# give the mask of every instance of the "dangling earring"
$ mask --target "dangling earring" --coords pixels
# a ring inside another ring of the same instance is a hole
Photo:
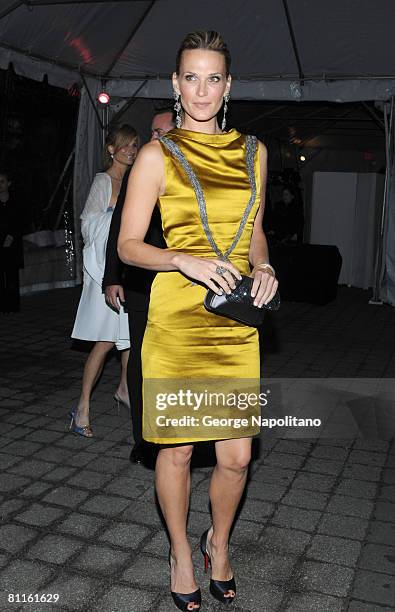
[[[221,130],[224,131],[226,126],[226,122],[227,104],[230,98],[230,94],[228,92],[224,97],[224,102],[223,117],[221,126]]]
[[[114,154],[110,153],[111,160],[112,159],[114,158]]]
[[[182,122],[182,118],[180,112],[182,108],[181,106],[180,99],[180,94],[179,94],[174,91],[173,93],[175,101],[174,108],[174,109],[176,113],[176,126],[177,128],[181,128]]]

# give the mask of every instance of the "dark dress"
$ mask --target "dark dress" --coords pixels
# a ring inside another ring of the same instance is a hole
[[[4,313],[11,312],[18,312],[20,308],[19,279],[19,269],[23,267],[23,257],[22,234],[20,227],[21,218],[18,212],[18,208],[13,196],[10,196],[6,203],[0,202],[0,311]],[[12,236],[12,243],[7,247],[3,246],[7,236]]]
[[[134,440],[137,445],[142,441],[142,381],[141,348],[147,321],[151,286],[156,273],[145,269],[123,264],[117,255],[117,243],[120,229],[121,217],[127,189],[127,177],[124,178],[123,185],[112,218],[106,250],[106,263],[103,281],[103,290],[110,285],[122,285],[125,293],[125,309],[128,313],[130,337],[130,354],[128,362],[127,376]],[[162,225],[159,210],[155,207],[145,241],[149,244],[161,248],[165,248],[166,244],[163,237]]]

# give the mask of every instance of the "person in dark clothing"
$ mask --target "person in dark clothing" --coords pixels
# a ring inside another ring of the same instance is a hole
[[[274,204],[269,221],[270,225],[268,233],[271,238],[271,242],[279,244],[283,243],[295,242],[300,243],[303,239],[303,235],[304,217],[302,204],[297,199],[293,191],[290,187],[284,187],[282,191],[282,199]]]
[[[21,225],[21,220],[16,200],[10,190],[11,182],[6,171],[0,171],[0,311],[3,313],[14,313],[20,311],[19,274],[19,269],[23,267],[23,251]]]
[[[141,347],[146,326],[151,286],[156,273],[145,269],[131,266],[125,266],[120,260],[117,253],[117,244],[127,187],[127,180],[124,180],[111,223],[106,252],[106,263],[103,281],[103,289],[105,293],[107,304],[118,311],[121,302],[128,313],[131,346],[127,372],[127,378],[131,411],[133,434],[135,443],[130,456],[132,462],[140,463],[147,458],[152,447],[152,454],[155,447],[142,439],[142,388]],[[145,240],[149,244],[162,248],[166,247],[163,235],[161,219],[159,210],[156,206]],[[156,114],[152,121],[151,130],[152,139],[158,138],[174,127],[173,111],[165,111]]]

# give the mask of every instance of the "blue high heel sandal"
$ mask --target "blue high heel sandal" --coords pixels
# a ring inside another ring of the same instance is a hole
[[[191,593],[180,593],[171,591],[172,598],[177,608],[183,612],[199,612],[201,605],[201,591],[199,587],[197,590]],[[199,605],[199,607],[189,608],[187,605],[191,603]],[[169,550],[169,564],[171,569],[171,550]]]
[[[93,437],[93,433],[92,429],[89,425],[81,427],[76,424],[75,420],[76,412],[76,408],[72,409],[69,415],[71,419],[70,426],[70,431],[79,435],[83,437],[89,438]]]
[[[234,601],[236,593],[236,585],[234,577],[225,581],[210,579],[210,584],[209,589],[212,596],[220,602],[227,605],[231,604]],[[208,530],[202,534],[200,542],[200,548],[204,557],[205,569],[205,573],[207,573],[209,563],[211,566],[211,559],[207,550],[207,542]],[[233,591],[235,595],[226,595],[229,591]]]

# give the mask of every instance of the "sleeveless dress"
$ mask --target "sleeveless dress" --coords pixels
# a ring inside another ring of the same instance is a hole
[[[169,407],[158,409],[156,401],[157,393],[167,389],[166,383],[183,381],[188,388],[197,379],[209,384],[211,379],[219,379],[223,384],[242,379],[252,379],[259,382],[260,368],[258,333],[256,329],[209,312],[204,308],[203,301],[208,289],[177,271],[157,273],[152,285],[147,325],[142,347],[143,389],[143,436],[146,441],[167,445],[208,440],[218,440],[251,436],[259,433],[259,425],[248,422],[247,426],[236,428],[226,426],[211,428],[211,435],[194,425],[175,429],[163,425],[164,419],[157,423],[157,415],[169,417],[177,410]],[[214,238],[221,251],[225,252],[234,239],[251,194],[246,162],[246,138],[234,129],[224,134],[213,135],[181,129],[173,129],[165,135],[177,144],[191,165],[201,184],[206,201],[208,221]],[[194,190],[182,166],[161,142],[165,163],[165,193],[158,201],[166,244],[169,249],[205,258],[216,257],[205,235]],[[259,208],[261,183],[258,146],[254,163],[257,196],[240,239],[229,259],[242,274],[250,274],[249,249],[255,216]],[[189,416],[198,417],[198,411],[188,403]],[[252,411],[256,415],[261,415],[259,406]]]
[[[114,207],[110,206],[112,191],[111,179],[107,172],[96,173],[89,195],[81,216],[81,230],[84,242],[83,255],[83,287],[71,337],[77,339],[88,341],[103,341],[114,342],[118,350],[122,351],[130,348],[128,317],[122,306],[118,314],[107,305],[102,289],[102,282],[104,273],[107,241]]]

